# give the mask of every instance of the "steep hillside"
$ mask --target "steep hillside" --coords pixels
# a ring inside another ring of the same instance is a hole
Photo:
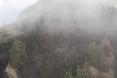
[[[11,67],[9,69],[15,71],[15,77],[17,73],[18,78],[116,78],[117,70],[116,66],[117,64],[117,52],[116,54],[117,48],[116,22],[117,12],[115,7],[114,9],[114,6],[99,4],[98,4],[93,9],[91,5],[89,8],[86,7],[90,5],[86,5],[84,9],[83,4],[79,5],[78,6],[75,0],[71,4],[70,0],[66,1],[62,1],[62,0],[55,2],[53,0],[45,1],[41,1],[43,0],[39,1],[35,4],[33,6],[29,7],[20,14],[16,21],[8,26],[2,28],[0,34],[0,41],[1,39],[0,48],[0,78],[3,78],[4,74],[8,74],[4,77],[11,73],[8,70],[7,64],[8,66],[8,63]],[[52,1],[53,3],[54,4],[50,5]],[[6,66],[7,68],[5,71]],[[88,9],[89,11],[86,10]]]

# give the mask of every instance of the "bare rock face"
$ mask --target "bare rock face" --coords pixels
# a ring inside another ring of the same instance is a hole
[[[6,71],[4,71],[4,78],[14,78],[11,74]]]
[[[4,72],[4,78],[18,78],[17,74],[15,69],[13,69],[9,64]]]

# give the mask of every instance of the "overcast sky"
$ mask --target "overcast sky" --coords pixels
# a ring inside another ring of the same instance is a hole
[[[37,0],[0,0],[0,27],[4,25],[8,24],[14,21],[21,12],[23,10],[27,7],[35,3]]]

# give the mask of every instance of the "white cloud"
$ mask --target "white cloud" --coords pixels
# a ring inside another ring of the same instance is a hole
[[[20,13],[20,12],[26,8],[27,7],[35,3],[37,0],[0,0],[0,26],[3,25],[7,24],[14,21]]]
[[[0,0],[0,8],[3,4],[3,0]]]

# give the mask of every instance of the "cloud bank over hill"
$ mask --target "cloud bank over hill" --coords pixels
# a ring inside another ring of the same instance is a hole
[[[38,25],[39,27],[43,22],[43,27],[45,27],[45,29],[50,29],[50,31],[56,31],[54,32],[61,30],[65,31],[69,31],[79,29],[87,31],[92,33],[97,32],[113,33],[114,30],[115,32],[117,27],[116,25],[117,15],[116,8],[112,1],[108,0],[39,0],[36,4],[29,7],[20,14],[16,21],[19,25],[21,28],[23,25],[23,29],[31,29],[36,26]]]

